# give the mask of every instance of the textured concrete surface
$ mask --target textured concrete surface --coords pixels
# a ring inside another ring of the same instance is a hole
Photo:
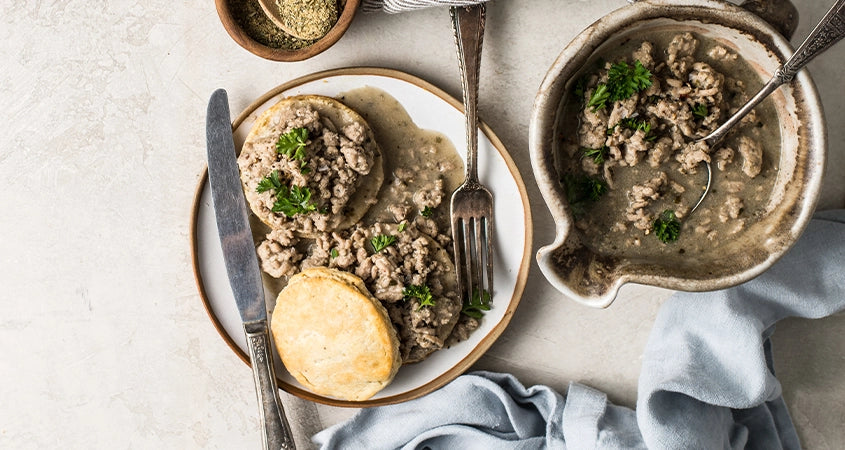
[[[208,96],[216,87],[226,87],[235,113],[272,87],[295,77],[320,70],[348,66],[383,66],[408,71],[459,97],[459,77],[447,10],[435,9],[397,15],[359,14],[339,44],[305,63],[277,63],[263,60],[238,47],[224,31],[211,1],[22,1],[0,2],[0,122],[5,126],[0,138],[0,306],[0,448],[260,448],[257,412],[250,372],[218,336],[200,301],[190,264],[189,223],[194,189],[205,166],[204,117]],[[630,406],[635,402],[641,352],[657,309],[669,291],[629,286],[609,310],[590,310],[556,294],[533,266],[522,302],[510,326],[476,367],[516,373],[525,384],[545,383],[563,391],[570,380],[583,382],[608,392],[613,401]],[[537,86],[561,48],[583,27],[625,2],[621,0],[496,2],[490,4],[478,110],[510,150],[529,188],[535,225],[535,248],[551,241],[554,228],[534,183],[527,151],[528,116]],[[806,448],[845,448],[845,385],[840,375],[845,369],[845,316],[783,322],[775,336],[776,366],[791,410]],[[844,43],[809,65],[822,95],[830,129],[829,165],[819,208],[845,206],[845,99],[842,94]],[[351,415],[355,411],[316,405],[284,395],[303,448],[309,434]],[[832,1],[798,1],[802,20],[797,36],[803,37]]]

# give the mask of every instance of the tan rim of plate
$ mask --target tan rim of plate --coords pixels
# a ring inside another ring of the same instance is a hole
[[[441,387],[463,373],[488,350],[508,325],[518,305],[525,287],[529,270],[533,231],[533,226],[526,187],[516,165],[501,142],[485,122],[479,121],[479,126],[503,159],[508,169],[516,182],[524,207],[524,220],[525,224],[523,256],[518,270],[513,294],[502,319],[478,344],[467,356],[445,372],[431,381],[419,387],[396,395],[362,401],[345,401],[321,396],[293,385],[277,377],[277,383],[282,390],[304,399],[333,406],[361,408],[399,403],[420,397]],[[437,87],[426,81],[404,72],[392,69],[372,67],[352,67],[323,71],[300,77],[278,86],[260,97],[239,114],[233,123],[233,128],[237,128],[254,111],[271,98],[283,92],[309,82],[325,78],[344,75],[356,75],[379,76],[401,80],[415,85],[437,96],[458,110],[464,112],[462,103]],[[250,365],[249,357],[234,341],[228,334],[212,310],[199,269],[197,231],[197,222],[201,196],[207,182],[207,170],[204,170],[196,189],[193,202],[190,229],[190,239],[193,271],[199,292],[205,308],[213,324],[223,339],[241,360]]]

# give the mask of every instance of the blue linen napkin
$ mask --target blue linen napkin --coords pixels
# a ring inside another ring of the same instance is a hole
[[[750,282],[730,289],[705,293],[676,293],[662,305],[645,348],[636,411],[611,404],[602,392],[576,383],[570,384],[566,397],[545,386],[523,387],[512,375],[487,372],[466,374],[427,396],[401,404],[365,409],[349,420],[322,431],[312,439],[324,449],[545,449],[719,448],[742,449],[797,449],[801,446],[782,397],[780,385],[773,372],[770,338],[776,322],[788,317],[820,318],[845,309],[845,210],[818,212],[797,244],[770,269]]]

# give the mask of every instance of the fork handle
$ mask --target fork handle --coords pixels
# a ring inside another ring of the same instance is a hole
[[[467,160],[466,183],[478,183],[477,160],[478,147],[477,122],[477,104],[482,43],[484,31],[486,5],[483,3],[467,6],[454,6],[450,8],[453,28],[456,40],[461,76],[463,100],[466,120]]]

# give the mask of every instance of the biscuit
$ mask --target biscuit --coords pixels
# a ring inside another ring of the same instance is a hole
[[[347,228],[359,221],[377,200],[377,196],[384,180],[384,159],[372,130],[361,115],[334,98],[317,95],[302,95],[284,98],[264,111],[254,122],[245,140],[238,157],[241,180],[247,202],[255,216],[272,229],[287,228],[303,236],[313,237],[317,231],[331,231]],[[273,172],[278,173],[283,184],[309,187],[313,209],[291,217],[272,210],[274,189],[258,193],[258,185]],[[287,164],[277,154],[276,142],[287,128],[312,128],[337,134],[333,142],[320,135],[309,135],[303,160]],[[340,142],[353,142],[346,134],[346,130],[353,130],[359,142],[362,158],[343,153]],[[329,204],[329,197],[343,192],[343,203]],[[362,160],[366,169],[358,169],[354,166]],[[299,163],[308,165],[300,167]]]
[[[359,401],[369,399],[392,381],[401,364],[398,338],[385,309],[378,300],[370,295],[360,278],[349,273],[327,268],[310,268],[292,277],[277,299],[271,322],[271,329],[276,348],[287,370],[304,386],[316,393],[344,400]]]

